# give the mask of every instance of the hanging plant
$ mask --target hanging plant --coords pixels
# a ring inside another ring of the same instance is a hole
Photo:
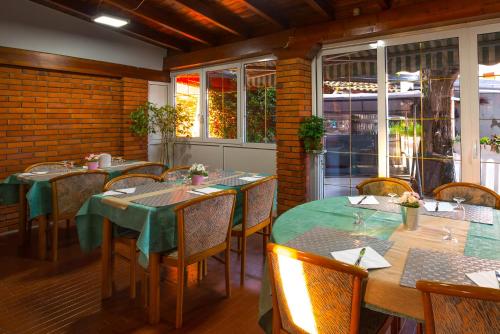
[[[323,138],[325,134],[324,120],[320,117],[316,116],[307,117],[303,122],[301,122],[298,134],[300,139],[303,140],[305,149],[307,153],[312,153],[323,150]]]

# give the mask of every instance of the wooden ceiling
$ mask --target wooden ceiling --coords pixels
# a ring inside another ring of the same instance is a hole
[[[356,15],[376,14],[400,6],[420,2],[425,0],[31,0],[38,3],[89,21],[97,15],[104,14],[130,19],[130,24],[117,30],[128,35],[156,45],[168,48],[171,53],[188,52],[288,30],[324,22],[345,19]]]

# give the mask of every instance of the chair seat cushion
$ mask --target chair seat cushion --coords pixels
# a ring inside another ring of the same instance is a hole
[[[382,326],[383,326],[385,321],[387,320],[388,316],[382,313],[374,311],[364,308],[361,309],[360,323],[359,334],[368,334],[377,333]]]

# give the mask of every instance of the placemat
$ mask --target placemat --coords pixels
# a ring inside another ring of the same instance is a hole
[[[363,235],[354,235],[350,233],[331,228],[321,227],[316,227],[289,241],[285,245],[289,247],[331,258],[331,252],[369,246],[376,250],[379,254],[384,255],[392,246],[394,242]]]
[[[165,193],[155,196],[147,197],[131,201],[134,203],[152,207],[159,207],[176,204],[199,196],[188,192],[183,188],[176,191]]]
[[[240,186],[252,183],[257,181],[251,181],[243,180],[240,178],[245,177],[253,177],[256,175],[249,173],[248,173],[244,175],[238,175],[232,178],[226,179],[222,181],[217,183],[218,184],[228,186]]]
[[[391,199],[390,197],[380,196],[374,196],[380,204],[366,204],[368,205],[362,204],[359,205],[355,204],[348,204],[348,206],[360,208],[370,209],[379,211],[388,212],[399,213],[401,212],[400,207],[398,204],[389,202]],[[392,200],[397,200],[397,198],[395,198]]]
[[[420,210],[420,214],[424,215],[440,217],[458,220],[468,221],[478,223],[493,224],[493,209],[490,207],[462,204],[465,210],[465,215],[463,210],[456,210],[448,212],[432,211],[428,211],[422,206]]]
[[[456,284],[475,285],[465,274],[474,272],[500,269],[500,261],[491,260],[474,257],[465,256],[460,254],[425,249],[411,248],[408,253],[404,270],[400,280],[400,285],[408,287],[415,288],[417,280],[427,280],[451,283]]]
[[[126,198],[138,195],[143,194],[154,192],[169,188],[175,187],[179,187],[179,185],[174,183],[173,183],[153,182],[155,183],[150,183],[142,185],[136,186],[135,189],[135,193],[125,194],[113,195],[113,197],[125,199]]]
[[[24,175],[19,174],[17,175],[18,179],[22,180],[37,181],[39,182],[44,181],[48,181],[58,176],[74,172],[78,172],[83,170],[79,169],[73,169],[69,170],[69,168],[67,171],[51,172],[44,174]]]

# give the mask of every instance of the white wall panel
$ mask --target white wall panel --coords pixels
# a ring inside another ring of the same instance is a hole
[[[276,151],[272,150],[256,148],[236,147],[227,147],[227,146],[223,148],[224,150],[224,169],[231,170],[276,174]]]

